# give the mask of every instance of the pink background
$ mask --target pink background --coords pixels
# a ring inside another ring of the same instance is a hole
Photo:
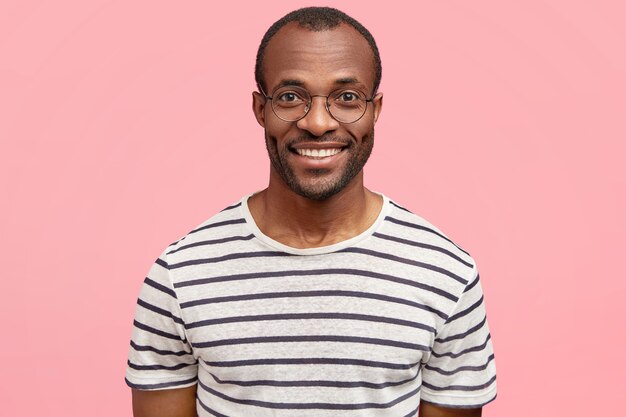
[[[254,55],[264,30],[287,11],[310,2],[278,1],[258,3],[193,1],[63,1],[3,0],[0,4],[0,159],[2,280],[0,414],[4,416],[130,416],[130,392],[123,379],[135,300],[145,273],[162,249],[223,207],[266,185],[268,170],[262,132],[251,113]],[[330,2],[360,20],[374,33],[382,53],[385,105],[377,127],[377,145],[366,171],[367,183],[435,223],[474,255],[481,270],[498,366],[498,399],[484,410],[487,417],[624,415],[625,274],[623,264],[626,230],[626,178],[623,161],[626,150],[626,10],[622,1],[466,1],[366,2],[359,0]]]

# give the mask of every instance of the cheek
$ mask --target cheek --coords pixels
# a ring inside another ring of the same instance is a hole
[[[266,125],[265,129],[266,133],[266,136],[273,138],[280,142],[285,138],[289,136],[289,132],[292,127],[290,123],[283,122],[274,118],[269,118],[271,119],[266,120]]]
[[[357,138],[359,141],[368,140],[371,138],[374,127],[373,123],[368,120],[366,121],[360,121],[354,124],[350,130],[353,136]]]

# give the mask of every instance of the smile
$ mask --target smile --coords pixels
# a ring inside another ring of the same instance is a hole
[[[305,148],[301,149],[294,149],[299,155],[314,158],[324,158],[336,155],[343,149],[339,148],[319,149],[308,149]]]

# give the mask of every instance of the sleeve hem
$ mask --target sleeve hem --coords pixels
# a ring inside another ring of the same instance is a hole
[[[449,408],[479,408],[487,404],[495,399],[497,395],[495,383],[489,390],[479,395],[465,395],[443,394],[436,393],[431,391],[426,388],[422,387],[422,391],[421,400],[439,406]]]
[[[127,376],[125,379],[126,384],[131,388],[142,390],[158,390],[169,389],[184,388],[195,385],[197,382],[197,376],[192,376],[191,378],[183,380],[172,381],[172,380],[161,382],[155,382],[152,380],[141,381],[141,383],[135,379],[131,381]]]

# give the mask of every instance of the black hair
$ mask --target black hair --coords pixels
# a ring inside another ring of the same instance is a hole
[[[374,57],[374,82],[372,95],[376,93],[380,83],[382,74],[382,65],[378,49],[375,40],[369,31],[361,24],[353,18],[342,12],[334,8],[326,7],[306,7],[291,12],[286,15],[274,23],[267,31],[263,37],[257,52],[255,68],[255,79],[258,88],[263,91],[267,91],[263,75],[263,61],[266,48],[269,42],[278,31],[287,24],[293,22],[297,23],[302,27],[314,31],[322,31],[334,29],[341,24],[348,24],[360,33],[365,39],[371,47]]]

